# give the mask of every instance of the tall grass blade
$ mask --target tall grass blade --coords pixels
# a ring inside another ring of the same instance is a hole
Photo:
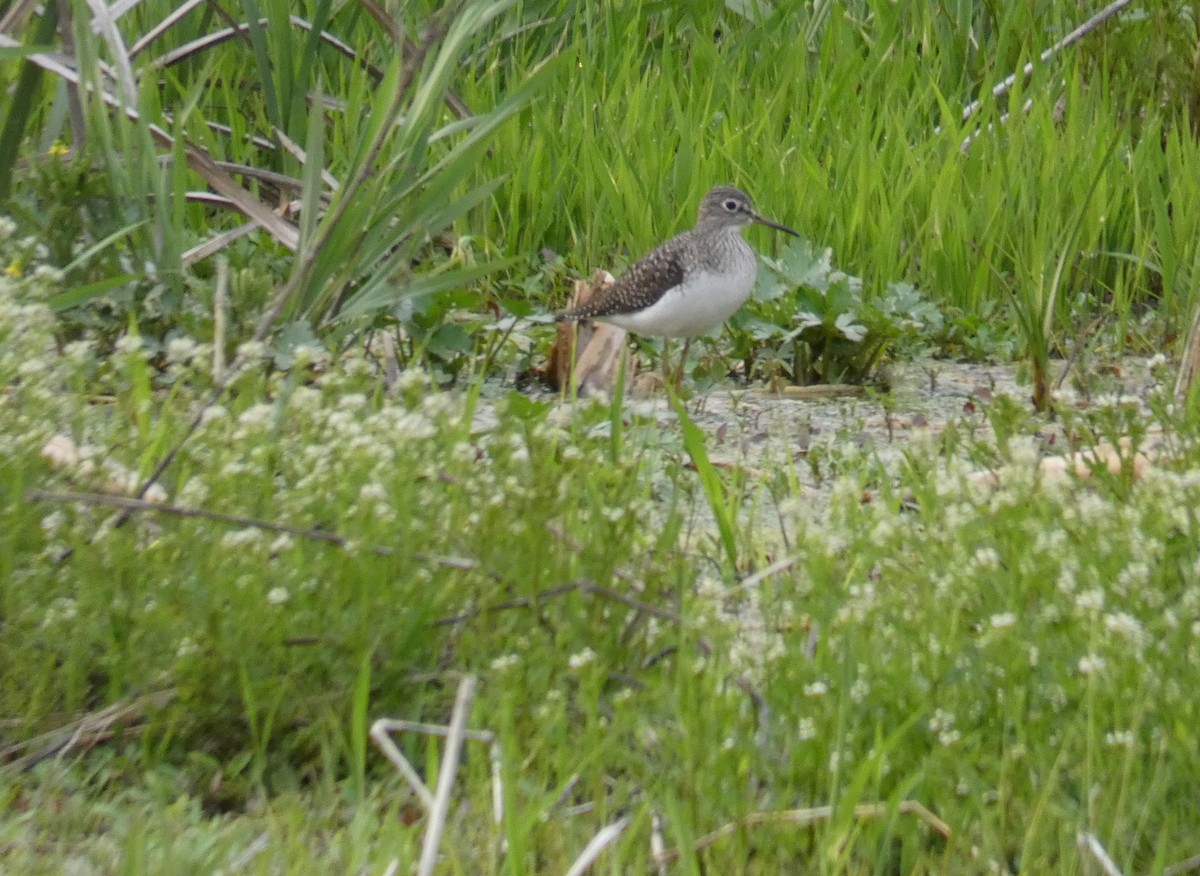
[[[0,132],[0,203],[6,202],[12,194],[12,177],[14,168],[20,156],[20,146],[30,119],[35,109],[35,97],[44,73],[39,65],[27,62],[23,66],[8,108],[3,128]],[[57,4],[48,3],[33,35],[33,44],[38,45],[48,44],[53,38],[58,21]],[[18,53],[22,56],[35,52],[32,47],[9,46],[8,51]]]
[[[718,472],[707,454],[705,434],[689,417],[684,404],[677,394],[669,391],[671,403],[680,423],[684,446],[695,468],[716,523],[721,541],[731,568],[736,570],[738,563],[735,508],[726,493]]]

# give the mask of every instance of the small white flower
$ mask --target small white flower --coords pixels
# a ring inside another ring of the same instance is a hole
[[[449,415],[457,406],[457,402],[454,397],[446,393],[435,392],[426,395],[422,402],[422,407],[426,415],[433,419]]]
[[[1103,608],[1105,600],[1105,593],[1099,588],[1093,588],[1082,592],[1076,597],[1075,602],[1076,608],[1082,611],[1098,611]]]
[[[308,386],[302,386],[295,389],[288,401],[288,407],[298,411],[309,413],[320,409],[323,401],[323,394],[318,390]]]
[[[961,739],[961,733],[955,728],[955,718],[953,714],[940,708],[935,711],[928,724],[930,730],[936,734],[940,744],[946,747],[952,746]]]
[[[1000,567],[1000,554],[993,548],[987,547],[976,550],[975,555],[975,561],[978,566],[983,569],[995,569]]]
[[[202,427],[214,423],[222,421],[229,418],[229,412],[225,407],[218,405],[213,405],[204,409],[201,414],[200,423]]]
[[[1007,629],[1015,625],[1016,621],[1016,614],[1009,612],[994,614],[989,619],[989,624],[994,629],[1000,630]]]
[[[169,496],[163,487],[157,483],[151,483],[142,496],[143,500],[152,504],[163,504],[168,500]],[[137,488],[135,487],[131,494],[135,492]]]
[[[418,412],[405,413],[396,419],[395,432],[397,437],[415,440],[426,440],[435,436],[437,432],[436,428],[429,418]]]
[[[195,641],[190,637],[185,637],[181,639],[176,652],[177,659],[185,658],[198,652],[199,648]]]
[[[1109,747],[1115,747],[1132,748],[1134,744],[1134,733],[1130,730],[1115,730],[1106,733],[1105,740],[1105,744]]]
[[[808,741],[816,737],[816,726],[814,720],[808,716],[800,720],[797,729],[797,733],[799,741]]]
[[[1123,593],[1150,585],[1150,566],[1144,562],[1131,562],[1121,570],[1117,577],[1118,590]]]
[[[1072,558],[1068,557],[1063,563],[1060,569],[1056,584],[1058,590],[1065,594],[1069,594],[1075,591],[1077,585],[1078,563]]]
[[[396,389],[403,392],[425,388],[429,383],[427,375],[422,371],[418,369],[408,369],[398,374],[395,384]]]
[[[828,687],[826,683],[822,681],[817,681],[804,686],[803,692],[806,697],[817,697],[824,696],[828,691]]]
[[[114,346],[117,351],[124,354],[133,354],[140,350],[142,346],[142,341],[141,337],[135,334],[126,333],[116,340]]]
[[[1024,469],[1032,468],[1040,462],[1041,454],[1037,441],[1031,436],[1015,436],[1009,441],[1008,448],[1010,458],[1014,466]]]
[[[262,531],[252,527],[248,527],[243,529],[227,532],[222,538],[221,543],[223,547],[234,549],[256,545],[262,541]]]
[[[589,647],[585,647],[583,650],[569,657],[569,666],[573,669],[579,669],[594,661],[596,657],[596,653]]]
[[[264,343],[256,341],[247,341],[238,346],[236,354],[238,359],[249,361],[260,359],[265,356],[267,349]]]
[[[258,403],[245,410],[238,418],[238,423],[243,426],[250,427],[265,427],[273,421],[276,406],[270,403]]]
[[[59,597],[54,600],[48,608],[42,622],[41,627],[48,627],[62,621],[68,621],[75,618],[77,610],[77,605],[74,599],[67,597]]]
[[[300,367],[312,364],[322,364],[328,361],[329,357],[328,353],[319,346],[304,344],[300,344],[295,347],[292,352],[295,366]]]
[[[519,656],[515,654],[506,654],[493,659],[490,665],[492,670],[498,672],[503,672],[519,663]]]
[[[186,364],[200,352],[200,346],[193,338],[186,336],[178,336],[169,340],[166,347],[166,355],[169,361],[177,363]]]
[[[293,541],[292,536],[287,533],[281,533],[269,544],[269,552],[273,555],[277,555],[282,553],[291,548]]]
[[[1125,612],[1118,612],[1105,615],[1105,626],[1108,631],[1139,645],[1143,642],[1145,633],[1142,626],[1137,619]]]
[[[1103,657],[1093,653],[1089,653],[1080,659],[1077,667],[1080,674],[1086,676],[1090,676],[1102,672],[1106,666],[1106,662]]]
[[[286,588],[280,586],[271,589],[267,594],[267,601],[270,605],[277,606],[286,603],[290,598],[290,594]]]
[[[47,362],[40,358],[29,358],[20,362],[17,369],[17,374],[23,378],[32,378],[48,370],[49,366]]]
[[[105,479],[102,490],[112,495],[132,495],[136,493],[140,485],[140,479],[136,472],[129,470],[117,463],[110,461],[106,461],[106,468]]]
[[[81,364],[91,359],[93,354],[93,345],[91,341],[87,340],[79,340],[68,343],[64,348],[64,354],[73,364]]]
[[[74,442],[68,437],[57,433],[44,445],[41,451],[41,456],[46,459],[56,468],[71,466],[77,463],[80,457],[78,449]]]
[[[32,274],[33,278],[47,285],[58,285],[63,279],[63,272],[49,265],[43,264],[38,264],[33,270]]]
[[[372,501],[384,501],[387,497],[387,492],[383,485],[376,482],[372,482],[363,485],[360,491],[360,499],[365,502]]]
[[[42,518],[40,525],[43,531],[48,537],[52,537],[57,534],[67,521],[67,517],[64,511],[60,509],[53,512]]]

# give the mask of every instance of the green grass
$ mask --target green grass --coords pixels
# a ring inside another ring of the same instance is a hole
[[[466,4],[457,15],[416,10],[400,29],[414,39],[425,24],[446,32],[419,70],[408,71],[382,28],[356,5],[336,9],[314,2],[300,11],[355,49],[353,60],[285,21],[290,4],[264,3],[265,28],[183,57],[144,79],[140,94],[148,117],[172,113],[168,129],[230,162],[281,172],[297,180],[305,254],[295,267],[280,263],[265,237],[230,248],[235,268],[298,287],[286,315],[306,317],[340,338],[391,312],[412,329],[406,299],[444,296],[472,283],[519,312],[556,306],[561,291],[522,285],[545,247],[563,255],[574,273],[621,267],[691,221],[701,194],[718,181],[750,189],[761,209],[801,230],[863,282],[868,298],[903,280],[949,312],[987,320],[1023,297],[1053,265],[1065,265],[1052,308],[1068,335],[1100,314],[1107,339],[1156,350],[1189,314],[1200,246],[1199,155],[1186,121],[1194,40],[1183,4],[1162,3],[1111,22],[963,122],[961,110],[1080,21],[1077,7],[1054,2],[1006,8],[970,4],[898,14],[893,3],[779,5],[756,21],[722,7],[690,12],[665,4]],[[207,261],[181,270],[181,252],[232,222],[232,213],[184,200],[205,182],[181,164],[153,162],[144,123],[127,124],[90,106],[90,140],[72,144],[106,167],[132,229],[122,247],[138,305],[158,284],[170,289],[171,312],[182,314],[190,276],[210,277]],[[12,107],[31,132],[17,161],[38,166],[54,139],[72,141],[60,93],[45,79]],[[215,29],[211,15],[187,16],[135,59],[147,65]],[[166,4],[140,4],[121,24],[131,41],[166,16]],[[249,135],[273,138],[278,127],[307,150],[313,161],[253,144]],[[447,88],[462,97],[478,118],[459,122],[441,101]],[[85,60],[110,51],[86,30],[77,37]],[[350,198],[319,184],[315,170],[321,159]],[[445,229],[457,243],[448,257],[425,242]],[[313,114],[306,91],[327,95],[341,107]],[[1143,336],[1139,320],[1147,307],[1160,315],[1153,335]],[[252,319],[263,305],[262,292],[236,302]],[[1078,220],[1078,230],[1066,254],[1060,229]],[[487,265],[502,256],[501,274],[480,284]],[[384,120],[400,111],[407,122],[388,135]],[[25,205],[38,189],[25,182],[14,194]],[[1036,354],[1038,333],[1013,329]],[[8,61],[0,76],[21,76],[21,63]],[[777,242],[755,234],[754,243],[770,254]],[[1069,346],[1059,331],[1049,339],[1052,350]],[[48,225],[46,236],[67,235],[69,227]],[[322,197],[333,200],[324,217],[316,215]],[[271,207],[279,196],[259,188]],[[452,319],[446,305],[432,319]]]
[[[666,846],[684,849],[682,869],[730,872],[1078,872],[1077,832],[1094,833],[1127,871],[1153,872],[1194,852],[1195,818],[1187,802],[1200,759],[1193,733],[1200,570],[1195,425],[1156,414],[1175,450],[1144,483],[1110,476],[1091,485],[1038,486],[1031,473],[1034,422],[1016,404],[996,401],[993,430],[972,439],[955,430],[893,462],[834,442],[822,451],[829,502],[815,505],[789,454],[762,464],[772,475],[704,482],[689,467],[697,438],[627,415],[614,442],[611,404],[583,405],[567,413],[520,395],[438,394],[420,372],[404,372],[396,396],[385,396],[368,362],[353,354],[318,370],[250,371],[187,446],[164,485],[176,504],[340,534],[347,547],[204,519],[142,514],[117,529],[112,507],[28,501],[30,489],[89,489],[151,464],[208,387],[204,355],[154,370],[128,340],[108,359],[80,346],[54,353],[55,320],[34,302],[54,295],[54,280],[42,274],[2,286],[0,378],[10,389],[0,413],[0,531],[4,739],[16,744],[115,702],[162,690],[174,694],[91,748],[0,774],[4,856],[24,873],[78,859],[131,873],[229,865],[262,833],[267,844],[245,872],[300,872],[316,856],[333,872],[417,857],[424,823],[402,783],[364,737],[376,717],[444,722],[461,672],[482,677],[470,724],[501,739],[506,816],[499,834],[490,824],[491,779],[483,751],[467,749],[443,846],[447,873],[563,872],[600,827],[628,814],[631,827],[603,858],[610,873],[648,868],[651,817],[663,819]],[[687,851],[700,836],[752,813],[834,804],[834,818],[811,827],[749,826],[698,854]],[[947,841],[908,815],[854,820],[856,804],[917,799],[952,827]],[[1075,435],[1144,434],[1145,416],[1102,408],[1071,423]],[[1010,460],[1018,473],[997,492],[971,486],[962,475],[978,457]],[[68,434],[89,460],[56,468],[41,452],[51,435]],[[789,555],[795,565],[749,588],[727,589],[743,575]],[[431,777],[439,758],[425,740],[401,737],[409,758]],[[721,489],[728,537],[693,513]]]

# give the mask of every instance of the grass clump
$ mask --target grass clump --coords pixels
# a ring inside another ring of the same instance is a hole
[[[735,319],[734,337],[750,337],[753,346],[743,350],[735,348],[734,354],[742,353],[747,375],[763,374],[773,383],[784,377],[794,384],[831,383],[861,383],[870,378],[884,356],[899,346],[911,350],[935,338],[944,327],[941,313],[908,284],[894,283],[868,301],[864,299],[862,279],[833,269],[829,249],[819,253],[807,239],[791,243],[778,260],[765,259],[766,272],[759,280],[755,301],[746,316]]]

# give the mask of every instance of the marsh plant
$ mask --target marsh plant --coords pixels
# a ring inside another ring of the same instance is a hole
[[[778,259],[765,257],[753,301],[746,309],[747,313],[736,321],[735,350],[745,360],[747,371],[774,381],[782,376],[793,384],[830,383],[861,383],[869,379],[889,350],[909,352],[940,333],[944,322],[938,310],[907,283],[891,283],[877,296],[864,296],[862,279],[833,268],[831,251],[802,238],[789,243]]]

